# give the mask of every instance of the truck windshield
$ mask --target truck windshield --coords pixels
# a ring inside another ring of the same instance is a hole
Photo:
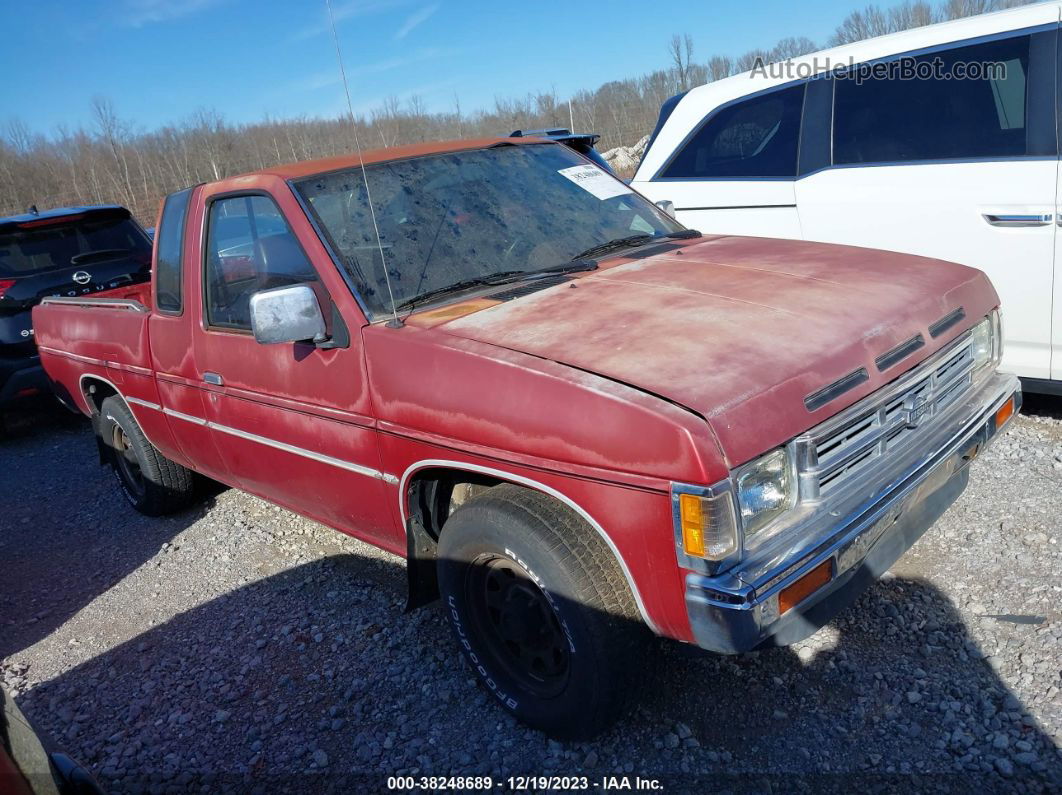
[[[0,276],[21,277],[52,270],[81,266],[117,259],[130,259],[146,265],[151,261],[151,241],[129,217],[94,213],[0,226]]]
[[[685,228],[617,179],[559,144],[535,144],[453,152],[367,166],[367,176],[395,302],[401,304],[452,285],[504,273],[542,270],[567,263],[582,253],[619,238],[660,237],[681,233]],[[391,311],[360,167],[301,179],[295,186],[374,317]]]

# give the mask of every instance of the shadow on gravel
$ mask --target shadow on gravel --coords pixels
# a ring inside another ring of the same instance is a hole
[[[1023,396],[1022,414],[1046,417],[1053,419],[1062,419],[1062,396],[1046,395],[1025,392]]]
[[[4,454],[6,445],[16,442],[57,432],[73,430],[88,425],[87,419],[64,408],[53,397],[47,396],[24,403],[15,408],[0,412],[0,455]]]
[[[97,449],[88,420],[55,404],[45,403],[7,416],[7,432],[0,436],[0,463],[4,496],[0,511],[0,563],[3,580],[0,589],[0,658],[10,657],[45,637],[75,613],[156,554],[160,548],[211,507],[209,500],[196,508],[161,521],[139,515],[131,510],[115,483],[111,468],[100,466]]]
[[[514,723],[473,680],[437,604],[403,617],[404,574],[398,565],[379,559],[343,554],[304,565],[251,584],[196,608],[31,691],[19,700],[24,711],[115,791],[167,790],[377,791],[386,789],[388,774],[493,775],[496,782],[517,774],[587,775],[592,785],[607,774],[660,777],[669,792],[729,790],[733,792],[1060,791],[1062,773],[1054,743],[981,657],[951,602],[928,582],[893,578],[875,584],[810,644],[731,657],[694,655],[676,644],[661,643],[657,654],[629,662],[643,667],[636,704],[617,726],[592,742],[561,744]]]

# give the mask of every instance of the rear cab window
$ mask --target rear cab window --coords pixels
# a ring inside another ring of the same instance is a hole
[[[157,248],[155,267],[156,308],[160,311],[175,314],[181,313],[183,306],[182,273],[182,254],[185,223],[191,194],[194,189],[190,188],[167,196],[156,234]]]

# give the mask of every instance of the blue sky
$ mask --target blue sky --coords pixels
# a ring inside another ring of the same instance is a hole
[[[89,103],[94,94],[109,97],[120,116],[141,131],[183,119],[199,108],[213,108],[232,122],[256,121],[264,117],[335,116],[345,106],[323,0],[280,2],[273,0],[42,0],[27,4],[5,0],[0,9],[0,28],[9,32],[0,54],[0,121],[16,116],[37,132],[90,125]],[[716,53],[736,55],[754,47],[768,47],[784,36],[806,36],[821,42],[850,10],[863,7],[868,0],[824,0],[809,4],[765,0],[752,4],[698,0],[583,2],[481,2],[473,0],[332,0],[356,112],[369,110],[389,95],[421,95],[428,110],[452,109],[456,93],[463,111],[492,106],[495,99],[554,89],[562,98],[579,89],[667,66],[667,44],[674,33],[691,33],[698,61]]]

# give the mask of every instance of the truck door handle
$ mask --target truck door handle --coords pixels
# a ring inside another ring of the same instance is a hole
[[[203,379],[206,383],[217,386],[222,386],[224,382],[221,375],[213,372],[204,372]]]
[[[982,215],[989,225],[999,227],[1040,227],[1050,225],[1054,217],[1053,214],[986,214]],[[1062,217],[1059,222],[1062,223]]]

